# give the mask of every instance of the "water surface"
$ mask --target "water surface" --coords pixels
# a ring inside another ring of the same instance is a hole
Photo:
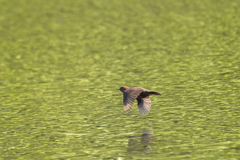
[[[199,1],[180,0],[140,1],[129,0],[115,1],[104,0],[92,1],[68,1],[58,0],[46,1],[20,0],[6,1],[0,0],[0,79],[0,159],[116,159],[120,157],[124,159],[237,159],[240,155],[240,118],[239,114],[240,94],[240,51],[239,40],[240,16],[240,3],[234,0],[230,1],[209,0]],[[163,97],[151,96],[152,106],[149,115],[141,117],[135,102],[129,115],[124,113],[122,101],[122,93],[116,90],[122,85],[131,86],[139,86],[162,93]]]

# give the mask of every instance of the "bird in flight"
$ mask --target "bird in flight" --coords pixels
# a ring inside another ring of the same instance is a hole
[[[151,105],[151,101],[149,96],[151,95],[155,95],[162,96],[161,93],[148,90],[144,88],[140,87],[132,87],[123,86],[117,90],[120,90],[123,94],[123,99],[124,109],[127,114],[131,109],[133,103],[136,98],[138,102],[138,107],[140,111],[141,116],[143,116],[149,112]]]

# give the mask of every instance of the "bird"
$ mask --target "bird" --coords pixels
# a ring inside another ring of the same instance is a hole
[[[140,87],[131,87],[123,86],[116,90],[120,90],[123,94],[123,99],[124,109],[126,113],[130,112],[133,102],[134,104],[135,99],[137,99],[138,105],[138,107],[140,111],[141,116],[143,116],[149,112],[151,105],[151,101],[149,96],[151,95],[155,95],[162,96],[162,94],[158,92],[148,90],[144,88]]]

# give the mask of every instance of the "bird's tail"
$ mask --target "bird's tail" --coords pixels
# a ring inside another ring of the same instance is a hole
[[[162,94],[158,92],[150,92],[151,94],[156,95],[162,96]]]

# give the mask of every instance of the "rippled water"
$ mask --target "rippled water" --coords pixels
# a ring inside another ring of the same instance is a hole
[[[240,34],[239,11],[240,5],[239,1],[190,1],[186,0],[152,1],[110,1],[106,0],[92,1],[32,1],[28,0],[8,1],[0,0],[1,9],[0,14],[0,159],[116,159],[120,157],[124,159],[237,159],[240,155],[240,118],[239,114],[240,94],[240,51],[239,40]],[[151,96],[152,106],[149,114],[141,117],[135,101],[133,109],[128,115],[124,113],[122,101],[122,93],[115,89],[124,85],[129,86],[139,86],[162,93],[163,97]]]

